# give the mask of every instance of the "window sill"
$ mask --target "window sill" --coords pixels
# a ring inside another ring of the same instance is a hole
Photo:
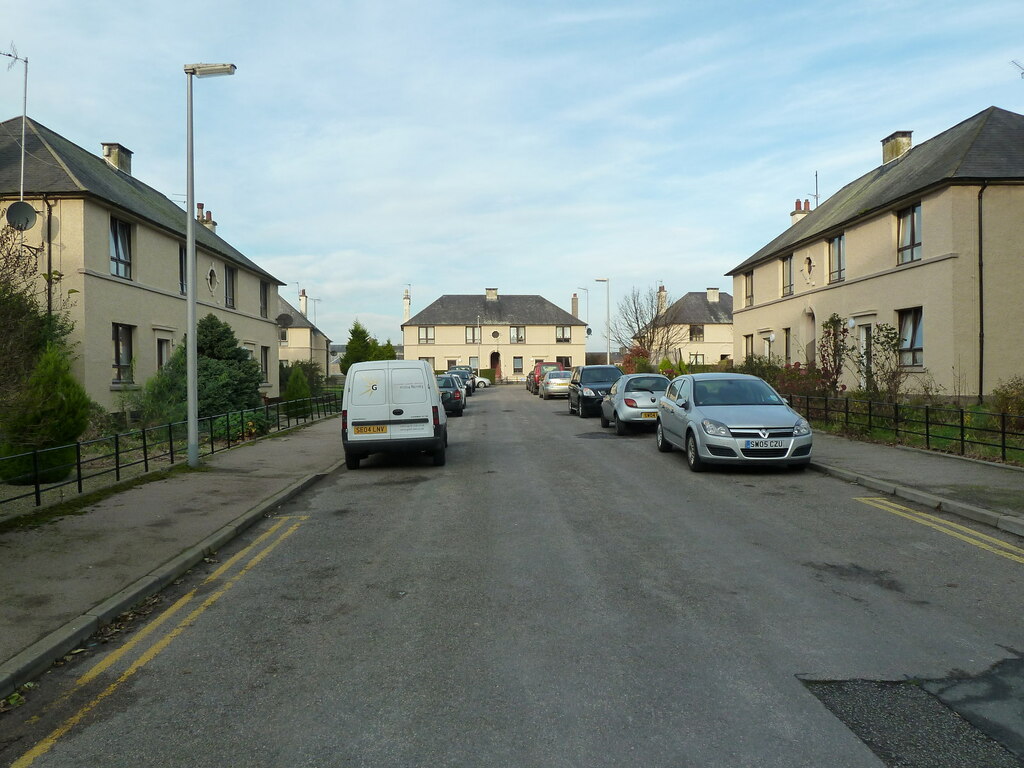
[[[110,391],[133,391],[142,389],[142,385],[131,382],[111,382],[110,387]]]

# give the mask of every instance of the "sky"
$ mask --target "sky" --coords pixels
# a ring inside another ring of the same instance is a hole
[[[822,200],[881,163],[881,140],[896,130],[912,130],[915,145],[991,106],[1024,113],[1024,37],[1024,4],[1018,0],[729,1],[649,0],[574,2],[459,0],[219,0],[215,3],[90,0],[54,0],[39,4],[1,0],[0,51],[28,58],[28,116],[97,155],[102,142],[119,142],[134,152],[132,174],[185,207],[185,64],[228,61],[238,66],[235,76],[194,81],[196,199],[214,214],[218,234],[284,283],[279,293],[296,307],[299,288],[308,293],[310,319],[336,343],[345,343],[357,318],[380,341],[401,342],[402,295],[410,290],[413,315],[444,294],[539,294],[567,311],[576,292],[582,317],[593,329],[588,349],[604,350],[606,313],[631,291],[664,285],[672,299],[713,286],[733,293],[729,271],[788,227],[795,199]],[[23,63],[0,57],[0,120],[22,115]]]

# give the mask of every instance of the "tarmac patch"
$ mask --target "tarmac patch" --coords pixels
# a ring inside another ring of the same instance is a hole
[[[902,585],[895,579],[891,578],[889,570],[871,570],[855,564],[839,564],[806,562],[802,565],[820,573],[833,576],[843,581],[877,586],[883,589],[900,593],[904,592]]]

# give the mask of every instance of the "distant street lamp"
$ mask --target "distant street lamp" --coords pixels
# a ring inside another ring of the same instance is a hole
[[[186,328],[187,460],[188,466],[195,468],[199,463],[198,422],[198,380],[197,371],[198,363],[196,330],[197,326],[196,298],[195,207],[194,174],[192,78],[233,75],[236,69],[234,64],[212,64],[198,63],[183,66],[187,77],[187,107],[186,112],[187,134],[186,148],[187,160],[186,243],[186,291],[187,295]]]
[[[606,284],[606,364],[611,364],[611,359],[610,320],[610,278],[596,278],[595,282],[602,282]]]

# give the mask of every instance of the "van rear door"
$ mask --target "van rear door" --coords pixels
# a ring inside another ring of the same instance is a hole
[[[426,379],[425,366],[391,367],[391,400],[390,429],[393,439],[420,437],[432,437],[434,433],[431,399],[428,395],[428,386],[437,387],[432,377],[430,383]]]
[[[387,367],[371,368],[360,366],[354,370],[350,371],[351,381],[347,382],[348,402],[346,403],[349,429],[349,441],[356,442],[363,440],[386,440],[392,437],[389,425],[390,415],[388,404],[389,383]]]

